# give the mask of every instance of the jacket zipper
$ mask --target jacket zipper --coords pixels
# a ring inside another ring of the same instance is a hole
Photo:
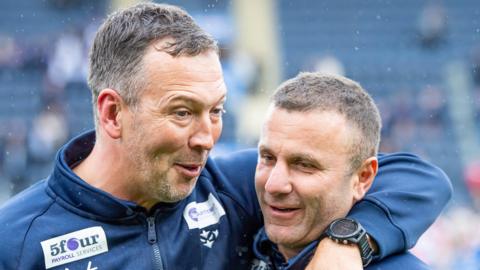
[[[154,269],[157,270],[164,270],[160,251],[159,247],[157,243],[157,236],[155,222],[155,215],[153,216],[147,217],[148,229],[148,242],[152,245],[153,251],[153,261]]]

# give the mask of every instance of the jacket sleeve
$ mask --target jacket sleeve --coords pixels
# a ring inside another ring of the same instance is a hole
[[[394,253],[406,250],[414,246],[417,240],[435,220],[452,196],[452,187],[449,179],[441,169],[413,155],[405,153],[397,153],[385,155],[379,155],[379,171],[370,190],[362,200],[353,206],[348,216],[359,221],[376,241],[379,248],[379,254],[373,259],[378,260]]]
[[[212,174],[212,178],[217,185],[217,190],[229,195],[253,218],[252,222],[256,223],[258,228],[263,225],[263,219],[257,198],[254,185],[255,177],[255,170],[257,162],[257,150],[252,148],[235,152],[225,155],[216,157],[209,168],[206,169]]]

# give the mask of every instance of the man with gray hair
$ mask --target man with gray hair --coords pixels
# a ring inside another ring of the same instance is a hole
[[[8,201],[0,210],[0,269],[230,269],[246,269],[251,264],[253,236],[263,223],[254,188],[254,175],[257,156],[256,151],[249,150],[213,160],[207,156],[221,134],[223,109],[226,93],[216,42],[196,24],[186,12],[176,6],[142,3],[110,15],[97,32],[90,54],[90,73],[88,82],[91,89],[95,116],[95,130],[79,135],[59,150],[51,176]],[[398,153],[385,157],[384,175],[380,177],[377,191],[366,196],[383,204],[381,209],[369,203],[359,203],[351,215],[363,223],[371,235],[384,234],[384,239],[377,239],[380,257],[410,246],[435,218],[451,194],[448,178],[438,169],[414,157],[406,158]],[[428,214],[417,211],[403,213],[402,209],[410,208],[413,202],[431,210]],[[337,245],[327,250],[340,252],[339,256],[323,258],[319,261],[340,261],[344,246]],[[417,181],[416,189],[405,183],[410,179]],[[430,191],[427,195],[417,190],[418,185]],[[370,225],[365,219],[373,220]]]
[[[362,266],[366,267],[372,260],[373,254],[367,234],[361,225],[353,219],[345,218],[355,203],[362,199],[371,186],[378,170],[378,160],[377,155],[380,139],[381,121],[378,109],[369,95],[359,84],[344,77],[312,73],[300,73],[298,76],[282,84],[273,95],[258,147],[259,151],[259,160],[256,171],[256,190],[264,218],[264,228],[259,231],[255,241],[255,252],[260,261],[256,263],[257,268],[270,269],[304,269],[314,252],[319,240],[323,236],[348,245],[352,248],[361,251]],[[425,265],[410,253],[403,253],[370,265],[367,269],[426,269]]]

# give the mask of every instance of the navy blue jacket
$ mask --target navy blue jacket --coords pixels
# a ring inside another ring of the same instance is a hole
[[[262,227],[262,219],[253,184],[257,155],[255,150],[247,150],[216,159],[209,159],[191,195],[177,203],[159,203],[148,212],[134,203],[122,200],[89,185],[73,173],[71,169],[91,153],[95,141],[94,132],[89,132],[74,139],[59,151],[52,174],[48,177],[11,199],[0,208],[0,269],[60,269],[64,270],[107,269],[247,269],[254,257],[252,250],[254,234]],[[441,170],[409,154],[396,154],[381,157],[379,174],[370,193],[352,211],[351,216],[357,218],[378,241],[382,256],[410,247],[434,220],[451,196],[451,187],[448,179]]]
[[[262,228],[255,237],[254,246],[254,253],[257,258],[253,263],[252,270],[304,270],[312,258],[319,241],[314,241],[307,246],[298,254],[287,261],[284,260],[276,245],[269,240],[264,228]],[[373,262],[364,269],[367,270],[426,270],[430,269],[426,264],[409,252],[401,252]]]

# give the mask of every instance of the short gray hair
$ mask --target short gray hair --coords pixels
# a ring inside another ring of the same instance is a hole
[[[377,154],[380,141],[381,121],[380,115],[378,109],[373,100],[365,90],[356,82],[341,76],[305,72],[298,74],[295,78],[288,80],[279,86],[272,98],[273,106],[291,111],[308,112],[313,111],[332,111],[344,116],[348,123],[358,130],[360,135],[353,139],[350,146],[351,160],[351,167],[352,173],[360,167],[364,160]]]
[[[163,51],[173,56],[195,56],[211,50],[218,53],[218,47],[216,41],[195,23],[193,19],[187,12],[180,8],[172,5],[149,3],[141,3],[125,9],[118,11],[108,16],[97,32],[89,56],[90,65],[88,83],[91,90],[96,124],[98,117],[95,109],[98,96],[101,90],[107,88],[114,88],[129,106],[134,106],[137,102],[141,92],[145,87],[146,83],[142,75],[142,60],[147,48],[155,41],[165,38],[173,38],[172,42],[166,44]]]

